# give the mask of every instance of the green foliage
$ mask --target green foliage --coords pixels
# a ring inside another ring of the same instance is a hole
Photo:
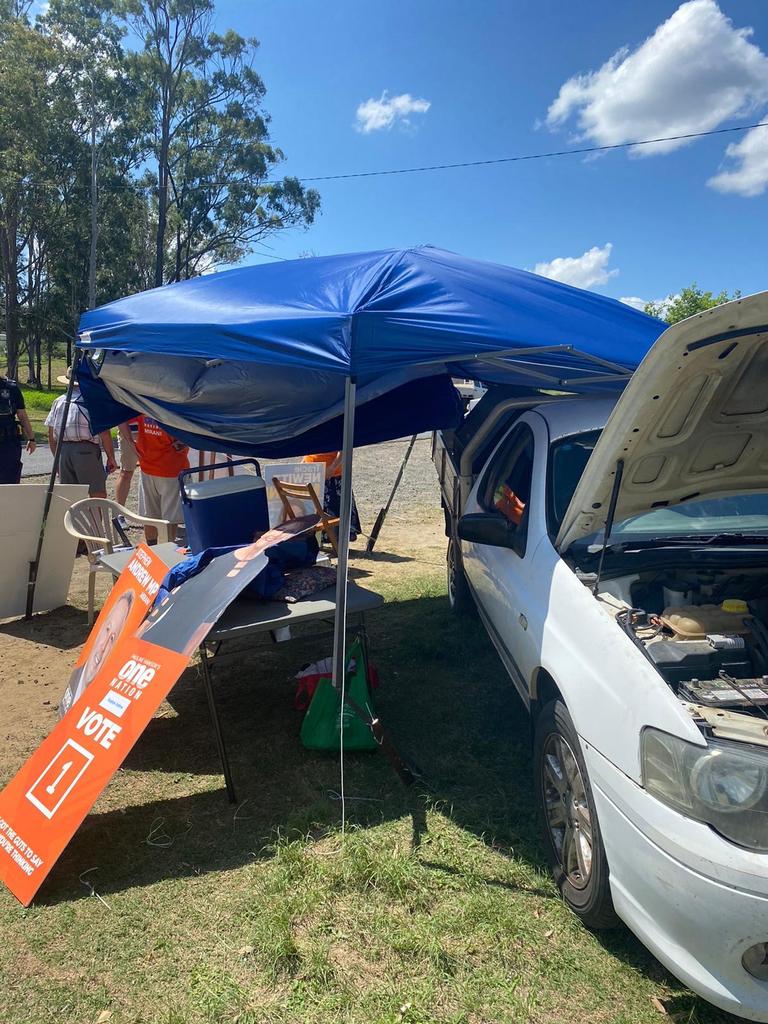
[[[91,246],[95,245],[95,304],[159,284],[187,278],[239,260],[272,232],[311,223],[319,208],[319,195],[293,178],[278,179],[274,173],[284,156],[269,137],[269,116],[262,107],[266,88],[255,68],[256,42],[230,30],[213,32],[214,0],[50,0],[32,23],[31,4],[22,0],[0,0],[0,285],[9,375],[19,377],[19,362],[26,352],[29,383],[41,385],[43,356],[52,357],[55,346],[70,343],[88,299]]]
[[[270,174],[284,156],[269,140],[269,117],[261,107],[266,88],[254,66],[258,42],[230,30],[222,34],[212,31],[213,0],[132,0],[126,9],[134,34],[143,41],[143,51],[130,56],[133,76],[142,83],[144,147],[153,170],[144,181],[156,181],[155,284],[187,278],[218,264],[236,262],[264,236],[285,227],[311,223],[320,204],[317,192],[304,189],[295,178],[273,183]]]
[[[700,289],[695,282],[684,288],[676,295],[669,295],[666,300],[646,303],[644,311],[648,314],[673,324],[706,310],[740,297],[741,292],[737,290],[730,296],[725,289],[718,294]]]

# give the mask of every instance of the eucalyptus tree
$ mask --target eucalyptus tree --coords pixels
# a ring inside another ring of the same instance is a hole
[[[156,186],[155,285],[198,274],[218,264],[235,261],[269,233],[288,227],[311,223],[319,207],[319,195],[294,178],[272,181],[271,176],[284,155],[269,139],[269,117],[262,107],[266,88],[254,66],[258,42],[230,30],[221,34],[213,31],[214,0],[126,0],[126,12],[134,34],[142,41],[142,49],[131,57],[136,78],[141,84],[148,123],[146,141]]]

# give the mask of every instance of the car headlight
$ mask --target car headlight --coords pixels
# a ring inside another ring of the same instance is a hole
[[[686,815],[709,825],[733,843],[753,850],[768,851],[768,751],[738,743],[710,739],[704,748],[652,728],[645,728],[642,738],[642,758],[644,785],[651,794]]]

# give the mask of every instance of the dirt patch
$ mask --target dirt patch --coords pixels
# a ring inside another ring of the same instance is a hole
[[[5,738],[5,753],[0,762],[0,779],[8,778],[56,723],[58,705],[70,672],[89,633],[86,619],[88,564],[84,557],[76,559],[67,606],[35,617],[30,623],[22,620],[0,623],[0,734]],[[445,544],[436,475],[430,459],[430,441],[426,438],[418,440],[373,554],[365,555],[366,535],[361,536],[352,547],[350,568],[351,576],[369,587],[392,585],[409,575],[443,572]],[[359,450],[355,456],[354,478],[356,498],[364,531],[368,532],[380,508],[384,506],[407,447],[407,441],[396,441]],[[97,578],[97,609],[107,595],[111,579],[105,574]],[[137,473],[127,502],[130,508],[137,508]],[[109,493],[113,496],[114,476],[109,482]]]

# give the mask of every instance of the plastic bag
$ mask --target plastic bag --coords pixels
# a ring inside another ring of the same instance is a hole
[[[341,694],[332,686],[331,675],[320,675],[303,721],[300,734],[302,743],[307,749],[337,751],[340,746],[340,737],[343,721],[343,741],[345,750],[357,751],[377,749],[377,744],[369,727],[346,702],[341,712]],[[370,710],[372,704],[362,645],[358,637],[353,643],[348,653],[346,688],[348,694],[355,703],[366,710]]]

